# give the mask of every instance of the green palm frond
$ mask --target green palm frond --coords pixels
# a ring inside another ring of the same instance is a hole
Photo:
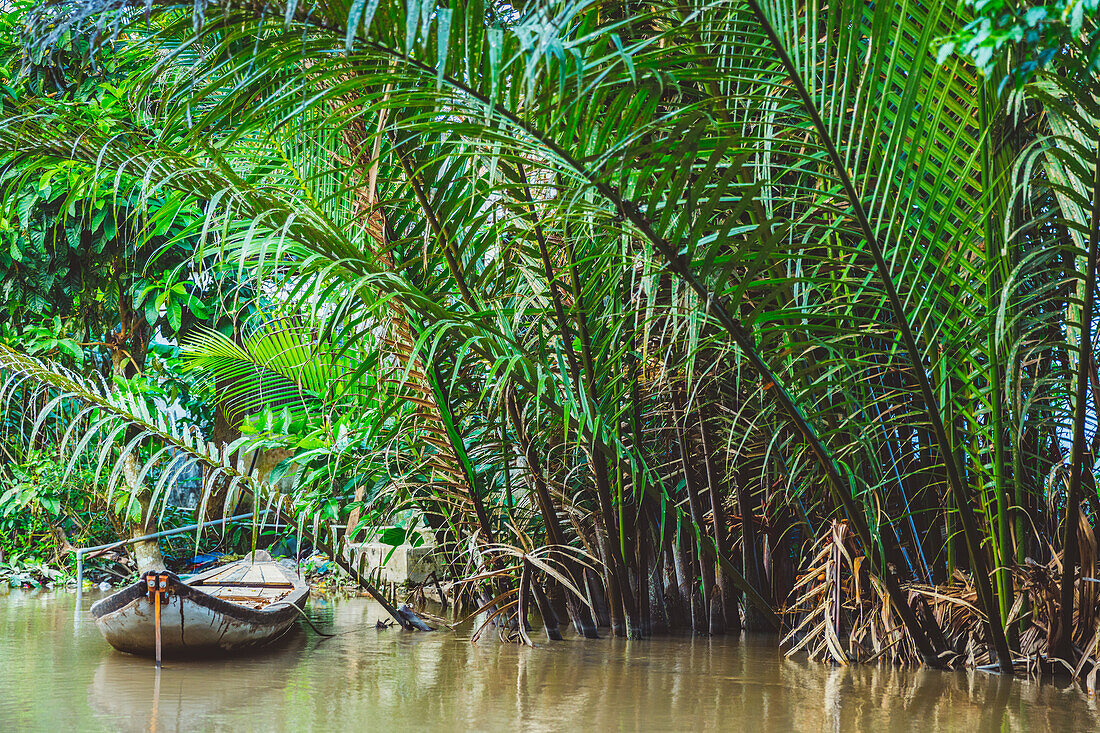
[[[276,413],[286,410],[295,418],[321,413],[329,406],[355,402],[355,397],[368,387],[361,382],[356,383],[355,376],[363,373],[362,365],[338,354],[339,349],[318,344],[318,333],[298,322],[285,319],[265,323],[243,336],[239,343],[219,332],[208,328],[196,329],[181,346],[181,353],[188,368],[197,372],[215,388],[217,400],[224,406],[231,421],[235,422],[266,409]]]
[[[119,485],[126,456],[146,450],[149,457],[140,461],[141,469],[134,483],[144,488],[146,478],[156,472],[160,474],[152,491],[151,508],[162,504],[168,484],[190,465],[199,465],[208,471],[208,481],[222,475],[229,483],[229,495],[235,498],[243,490],[260,497],[276,496],[277,492],[259,480],[247,467],[229,461],[234,452],[227,447],[205,442],[192,431],[180,429],[162,410],[152,407],[142,394],[88,379],[49,361],[24,355],[0,344],[0,371],[3,375],[3,386],[0,390],[6,404],[16,394],[16,385],[31,384],[50,395],[36,417],[36,426],[41,424],[64,399],[84,405],[63,436],[57,451],[68,458],[68,471],[88,450],[93,452],[98,475],[110,464],[107,485],[112,494]],[[131,430],[127,440],[120,442],[120,436]]]

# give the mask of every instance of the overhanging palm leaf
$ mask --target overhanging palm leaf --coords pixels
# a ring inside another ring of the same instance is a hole
[[[105,466],[107,458],[116,447],[115,440],[123,429],[136,428],[136,434],[121,447],[122,457],[147,444],[153,444],[149,459],[143,462],[138,485],[156,468],[163,469],[153,492],[154,498],[151,508],[157,505],[156,497],[162,496],[168,483],[189,465],[200,465],[212,471],[214,476],[225,476],[230,483],[229,492],[234,495],[234,489],[243,489],[261,498],[277,495],[241,465],[231,465],[226,447],[206,443],[171,422],[162,410],[151,409],[144,397],[90,381],[58,365],[21,354],[0,344],[0,367],[3,371],[5,402],[15,394],[14,385],[25,381],[50,392],[52,396],[37,418],[40,424],[61,400],[73,400],[85,406],[58,447],[62,454],[69,453],[72,463],[95,443],[99,471]],[[124,461],[120,459],[114,463],[107,485],[112,492],[117,484]],[[81,419],[90,419],[91,426],[81,426]]]
[[[683,277],[690,279],[702,299],[710,298],[710,290],[696,279],[687,265],[676,252],[674,245],[655,229],[673,227],[677,240],[683,235],[688,219],[669,215],[681,204],[680,194],[684,192],[687,177],[699,171],[716,170],[712,161],[721,159],[726,150],[726,144],[712,148],[708,145],[688,147],[663,161],[665,170],[673,177],[671,190],[679,193],[663,200],[651,198],[643,207],[649,210],[664,205],[664,215],[651,221],[640,205],[621,195],[609,181],[615,177],[611,159],[597,159],[597,166],[607,166],[610,170],[583,165],[577,157],[555,141],[549,131],[542,129],[536,123],[542,120],[530,120],[498,106],[493,108],[501,117],[502,128],[474,128],[469,125],[464,126],[465,132],[472,132],[484,139],[504,134],[507,141],[520,144],[522,150],[533,145],[542,150],[548,160],[566,164],[566,170],[572,170],[581,186],[593,188],[607,199],[619,213],[630,221],[649,243],[657,248]],[[809,439],[842,499],[847,495],[847,481],[840,481],[840,473],[833,465],[828,452],[786,391],[776,387],[782,403],[802,434]],[[738,344],[750,357],[757,369],[763,372],[766,382],[776,384],[779,380],[760,355],[752,338],[719,302],[712,307]],[[416,81],[417,76],[432,68],[399,51],[391,51],[380,42],[378,48],[384,57],[404,62],[405,72],[411,74],[410,82]],[[474,103],[478,106],[488,100],[490,96],[459,84],[444,74],[446,83],[469,96],[452,100],[455,105]],[[393,97],[409,107],[422,102],[415,90],[398,88]],[[717,186],[711,191],[703,190],[710,197],[703,201],[704,207],[719,204],[730,192],[727,187]],[[568,207],[554,213],[573,215],[587,211],[579,208],[579,192],[562,198]],[[719,237],[701,230],[701,241],[712,243],[712,248],[716,253],[725,243],[725,232],[719,229]],[[615,134],[629,133],[629,137],[616,143],[619,147],[635,138],[629,124],[620,124]],[[743,210],[744,206],[735,206],[732,211],[723,211],[727,222],[735,222]],[[521,66],[526,62],[539,66],[541,58],[528,59],[518,56],[511,59],[512,66]],[[724,178],[748,178],[749,173],[729,177],[728,170],[736,172],[745,162],[736,163],[723,173]],[[688,132],[693,121],[691,115],[674,121],[677,126],[688,124],[680,130]],[[643,104],[635,104],[626,111],[636,117],[647,110]],[[740,24],[740,19],[735,17],[728,22],[719,15],[714,21],[714,28],[722,29],[722,22]],[[620,66],[619,59],[611,59],[610,66],[620,76],[624,71],[625,63]],[[592,212],[606,222],[606,212]],[[701,227],[709,226],[709,220],[700,217]],[[684,161],[684,152],[698,157]],[[453,145],[444,149],[448,153],[454,153]],[[655,192],[662,195],[665,190],[657,186]],[[385,38],[395,41],[394,47],[401,47],[398,40]],[[704,260],[713,259],[714,254],[704,256]],[[525,138],[516,139],[515,133],[521,134]],[[724,271],[728,271],[729,264],[723,263]],[[692,196],[694,191],[688,191],[687,196]],[[759,74],[760,68],[752,69]],[[636,176],[635,181],[643,180]]]
[[[264,324],[244,336],[239,344],[223,334],[208,328],[199,328],[180,346],[185,364],[216,385],[218,399],[224,406],[231,422],[238,423],[245,417],[267,409],[277,413],[286,410],[292,418],[299,419],[312,413],[322,413],[326,407],[354,402],[357,394],[369,388],[352,382],[356,372],[350,359],[334,354],[335,349],[317,344],[315,331],[293,322],[283,320]]]

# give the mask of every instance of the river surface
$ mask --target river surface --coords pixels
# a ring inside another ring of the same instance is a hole
[[[16,731],[452,731],[830,731],[960,731],[968,733],[983,731],[1100,731],[1100,711],[1078,688],[1005,679],[990,674],[868,667],[838,668],[781,657],[770,638],[668,638],[634,642],[613,639],[543,642],[535,649],[500,642],[490,634],[470,644],[470,630],[426,634],[374,629],[382,610],[368,599],[311,600],[310,613],[318,625],[340,635],[328,640],[301,629],[274,650],[263,655],[216,661],[166,662],[158,677],[151,661],[114,652],[102,639],[86,610],[101,594],[86,594],[77,619],[74,593],[13,591],[0,596],[0,733]]]

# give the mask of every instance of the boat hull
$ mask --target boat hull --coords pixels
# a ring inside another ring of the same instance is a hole
[[[233,653],[264,646],[273,642],[292,628],[308,597],[308,586],[302,585],[280,602],[259,610],[225,601],[182,582],[170,575],[169,592],[162,600],[161,611],[162,654],[166,657]],[[93,605],[91,612],[104,638],[116,649],[132,654],[150,656],[155,653],[155,608],[147,590],[147,583],[143,580]]]

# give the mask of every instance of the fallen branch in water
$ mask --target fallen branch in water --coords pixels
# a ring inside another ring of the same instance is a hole
[[[377,588],[359,572],[329,543],[312,533],[305,527],[300,527],[301,533],[305,539],[326,554],[354,580],[361,588],[369,593],[403,629],[409,630],[434,631],[407,606],[402,606],[402,609],[395,608]],[[277,518],[293,526],[293,522],[284,509],[278,506],[273,506]]]
[[[338,566],[345,570],[358,585],[365,590],[386,610],[388,614],[406,630],[434,631],[407,606],[403,606],[399,609],[394,607],[377,588],[360,573],[340,554],[334,551],[333,547],[319,538],[310,538],[313,544],[334,560]],[[308,538],[308,531],[303,531]]]
[[[429,626],[407,605],[404,604],[397,609],[397,613],[410,625],[421,631],[433,631],[434,629]]]

